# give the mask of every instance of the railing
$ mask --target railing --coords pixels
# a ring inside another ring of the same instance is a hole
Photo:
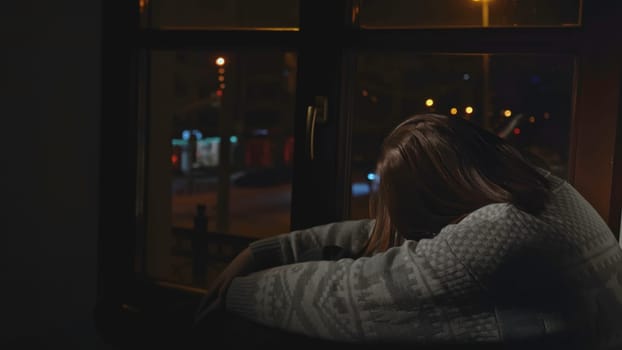
[[[198,205],[196,214],[194,220],[194,228],[186,228],[172,227],[172,233],[175,238],[175,244],[171,249],[171,255],[190,258],[192,267],[192,282],[196,285],[204,285],[207,273],[207,266],[211,263],[228,263],[239,253],[256,239],[247,237],[208,231],[208,219],[205,213],[206,209],[204,205]],[[186,244],[183,242],[190,242],[190,247]]]

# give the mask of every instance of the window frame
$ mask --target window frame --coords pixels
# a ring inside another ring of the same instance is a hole
[[[316,96],[328,96],[329,120],[317,130],[317,156],[310,162],[305,144],[297,143],[294,158],[292,193],[292,230],[342,219],[349,216],[350,186],[350,153],[352,114],[349,108],[353,93],[350,88],[355,54],[362,51],[406,51],[416,53],[549,53],[573,54],[576,58],[573,116],[571,123],[569,180],[595,207],[617,235],[620,228],[620,209],[622,205],[622,121],[621,100],[622,55],[614,34],[610,32],[622,18],[621,6],[603,7],[602,0],[583,0],[583,23],[578,27],[541,28],[395,29],[358,29],[351,13],[359,3],[355,0],[300,0],[300,31],[198,30],[158,30],[141,28],[138,1],[118,2],[102,2],[103,24],[102,51],[102,115],[100,144],[100,195],[98,257],[98,301],[94,312],[98,332],[111,342],[123,344],[149,335],[156,326],[180,332],[188,325],[188,316],[200,298],[200,291],[154,283],[135,272],[144,232],[144,212],[141,198],[144,173],[145,136],[140,125],[147,123],[141,101],[140,79],[148,79],[140,69],[144,64],[142,51],[152,49],[191,49],[252,50],[262,48],[292,49],[298,56],[298,76],[294,127],[296,140],[304,140],[307,131],[303,114]]]

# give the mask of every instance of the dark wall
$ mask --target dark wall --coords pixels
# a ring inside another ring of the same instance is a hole
[[[101,102],[101,0],[59,0],[55,1],[14,1],[5,3],[0,14],[0,33],[2,72],[0,96],[1,173],[2,223],[0,227],[1,247],[0,319],[3,325],[0,329],[0,348],[8,348],[2,343],[11,342],[10,348],[23,348],[36,342],[45,344],[45,348],[93,349],[101,346],[95,333],[92,315],[96,292],[99,129]]]

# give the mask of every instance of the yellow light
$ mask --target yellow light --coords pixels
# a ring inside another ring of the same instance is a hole
[[[225,77],[221,75],[218,77],[218,79],[221,83],[222,82],[225,80]]]
[[[528,120],[529,120],[530,123],[535,123],[536,120],[534,116],[530,116]]]
[[[217,66],[223,66],[226,62],[225,58],[221,57],[218,57],[215,62]]]
[[[149,0],[139,0],[139,7],[140,13],[143,13],[146,8],[149,4]]]
[[[504,117],[508,118],[512,116],[512,111],[508,109],[505,109],[503,113]]]
[[[425,105],[428,107],[432,107],[434,104],[434,100],[430,98],[429,98],[425,101]]]
[[[450,114],[452,115],[456,115],[458,113],[458,109],[454,107],[453,106],[450,110]]]
[[[468,105],[465,109],[465,112],[468,114],[472,114],[474,110],[473,107],[469,106]]]

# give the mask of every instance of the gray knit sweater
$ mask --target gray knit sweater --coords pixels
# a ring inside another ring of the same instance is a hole
[[[533,216],[507,203],[491,204],[474,211],[457,224],[448,225],[431,239],[407,240],[401,245],[370,257],[301,262],[301,256],[312,249],[336,245],[357,252],[364,244],[373,226],[373,220],[351,220],[292,232],[253,242],[251,248],[255,258],[265,269],[247,276],[234,279],[227,293],[226,310],[262,324],[309,336],[345,342],[466,343],[508,342],[517,339],[529,339],[558,334],[569,335],[591,342],[590,348],[622,348],[622,252],[611,231],[598,214],[572,186],[549,173],[553,186],[552,202],[541,215]]]

